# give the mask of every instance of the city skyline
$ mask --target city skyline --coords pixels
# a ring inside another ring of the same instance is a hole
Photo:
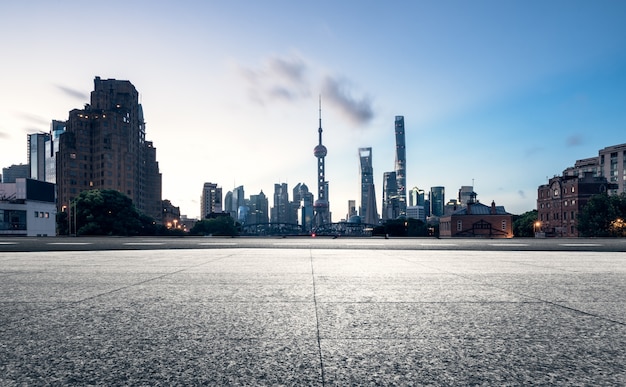
[[[156,155],[163,178],[163,195],[190,217],[199,216],[202,187],[205,182],[217,183],[225,193],[242,184],[249,194],[270,193],[275,183],[316,185],[316,168],[312,150],[317,143],[318,95],[322,96],[324,112],[324,144],[328,149],[325,166],[329,202],[335,222],[346,215],[349,200],[360,200],[359,148],[372,147],[375,193],[381,199],[383,173],[395,169],[394,116],[405,117],[407,164],[406,188],[418,187],[426,191],[440,185],[453,194],[462,186],[473,185],[481,201],[502,204],[513,214],[536,209],[537,187],[581,159],[596,156],[599,149],[626,142],[623,134],[626,121],[626,6],[621,2],[472,2],[387,4],[368,2],[297,4],[279,1],[268,4],[190,2],[107,2],[117,13],[102,12],[102,7],[74,2],[52,3],[36,1],[0,4],[0,32],[12,38],[0,42],[4,70],[0,76],[0,168],[27,162],[27,134],[49,131],[52,120],[68,120],[69,111],[88,103],[94,76],[131,81],[139,92],[146,122],[146,133],[158,151]],[[112,22],[120,28],[101,28]]]

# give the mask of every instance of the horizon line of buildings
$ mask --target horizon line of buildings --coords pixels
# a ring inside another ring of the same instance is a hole
[[[162,179],[153,142],[147,140],[143,111],[136,88],[127,80],[105,79],[96,76],[89,103],[82,109],[72,109],[66,121],[52,120],[49,133],[28,134],[28,163],[3,168],[0,182],[0,203],[24,204],[26,209],[0,207],[0,234],[23,235],[30,218],[48,219],[47,231],[38,230],[37,235],[53,235],[56,230],[55,218],[57,212],[72,212],[72,203],[80,192],[93,189],[114,189],[128,196],[138,210],[169,227],[179,228],[187,221],[178,208],[162,197]],[[456,199],[445,202],[445,187],[433,186],[428,193],[416,187],[406,190],[406,149],[404,116],[395,116],[394,125],[396,151],[393,171],[383,173],[381,214],[378,214],[371,147],[358,148],[360,167],[360,202],[357,212],[356,200],[349,200],[347,213],[342,221],[375,225],[390,219],[413,218],[425,221],[438,219],[469,208],[478,204],[473,186],[461,186]],[[313,152],[317,160],[317,201],[305,183],[298,183],[292,191],[292,200],[286,183],[274,184],[273,208],[263,192],[245,199],[243,186],[236,187],[222,198],[222,188],[214,183],[204,183],[201,201],[201,220],[213,213],[225,212],[241,223],[284,223],[297,224],[308,231],[333,221],[329,205],[329,182],[325,180],[325,159],[328,150],[322,143],[321,97],[320,99],[319,141]],[[612,194],[625,192],[626,143],[601,149],[597,157],[579,160],[571,167],[538,188],[537,207],[541,231],[552,235],[577,236],[576,217],[592,193],[606,192]],[[45,210],[27,207],[28,202],[42,202]],[[30,217],[25,214],[30,211],[37,215]],[[497,212],[505,211],[497,206]]]

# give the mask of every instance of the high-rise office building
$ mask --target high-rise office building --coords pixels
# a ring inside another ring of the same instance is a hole
[[[317,199],[314,203],[314,218],[313,222],[315,227],[331,223],[329,202],[328,197],[328,183],[325,179],[325,157],[327,154],[327,148],[322,143],[322,134],[321,103],[321,98],[320,96],[319,109],[318,144],[314,149],[314,155],[317,159],[317,183],[318,195]]]
[[[425,202],[425,194],[424,190],[417,188],[419,187],[414,187],[409,191],[408,204],[410,206],[416,206],[420,205],[423,206]]]
[[[397,183],[396,172],[384,172],[383,177],[383,188],[382,211],[381,218],[384,220],[395,219],[400,216],[400,202],[399,200]]]
[[[358,216],[358,214],[356,210],[356,201],[351,199],[352,200],[348,200],[348,211],[346,215],[346,221],[350,221],[354,216]]]
[[[314,205],[314,198],[313,193],[309,192],[307,185],[303,183],[298,183],[293,190],[293,195],[292,206],[296,214],[296,222],[302,227],[303,231],[311,231],[313,227]]]
[[[50,141],[45,142],[45,181],[55,184],[57,183],[56,176],[56,155],[59,150],[59,139],[62,133],[64,133],[66,128],[66,122],[64,121],[53,120],[50,127]]]
[[[248,216],[248,224],[265,224],[269,222],[268,201],[266,196],[262,191],[257,195],[251,195],[249,201],[248,201],[250,209]]]
[[[138,92],[129,81],[95,77],[90,103],[83,108],[70,111],[65,130],[59,137],[59,150],[57,154],[56,169],[58,192],[58,209],[68,207],[71,201],[82,191],[94,189],[114,189],[128,196],[138,210],[158,221],[162,220],[161,176],[156,159],[156,149],[145,137],[145,125],[142,108],[138,101]]]
[[[220,213],[223,211],[222,206],[222,188],[214,183],[206,182],[208,183],[204,183],[203,188],[201,199],[201,219],[206,219],[208,214],[215,213]]]
[[[377,224],[379,219],[377,211],[373,175],[372,154],[372,150],[371,146],[366,148],[359,148],[359,154],[361,170],[361,204],[359,214],[361,218],[362,222],[369,224]]]
[[[34,134],[28,134],[28,162],[30,170],[29,174],[31,179],[42,181],[47,181],[46,176],[46,162],[50,160],[47,156],[46,148],[50,148],[51,140],[51,135],[48,133],[36,133]]]
[[[399,216],[406,216],[406,207],[407,203],[406,194],[406,154],[405,135],[404,116],[395,116],[395,132],[396,146],[395,169],[395,175],[397,190]]]
[[[288,187],[287,183],[277,183],[274,185],[273,206],[271,212],[271,223],[291,223],[293,219],[290,219],[289,212],[290,207],[289,198]]]
[[[445,199],[445,188],[441,186],[437,186],[435,187],[431,187],[429,197],[431,209],[430,211],[430,215],[440,217],[444,215]]]
[[[462,186],[459,190],[458,197],[458,201],[461,206],[464,206],[468,204],[476,195],[473,190],[473,186]]]
[[[229,191],[224,201],[225,207],[225,212],[229,213],[234,220],[238,219],[238,214],[240,206],[245,206],[245,194],[243,185],[233,188],[233,192]]]

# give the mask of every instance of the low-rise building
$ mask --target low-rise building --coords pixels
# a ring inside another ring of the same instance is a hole
[[[0,183],[0,236],[56,236],[55,184],[26,178],[17,178],[14,183]]]
[[[513,238],[512,223],[512,215],[505,210],[503,206],[496,206],[495,202],[492,202],[490,207],[476,201],[476,196],[474,193],[472,198],[462,207],[450,214],[440,218],[439,229],[441,238],[461,237],[506,238]]]

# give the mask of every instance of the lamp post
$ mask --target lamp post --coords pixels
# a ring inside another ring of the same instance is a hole
[[[537,237],[538,232],[537,229],[541,230],[541,222],[537,221],[533,223],[533,229],[535,237]]]

